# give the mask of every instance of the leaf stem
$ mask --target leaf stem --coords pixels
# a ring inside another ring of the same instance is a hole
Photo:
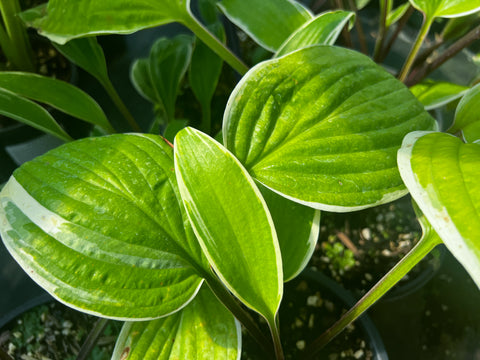
[[[4,48],[4,52],[10,56],[10,60],[18,69],[33,72],[35,71],[35,67],[33,59],[33,55],[26,30],[18,16],[21,10],[18,0],[0,0],[0,10],[5,28],[2,35],[6,35],[9,41],[5,41],[5,36],[2,36],[2,48]]]
[[[109,79],[104,81],[100,81],[102,85],[105,89],[112,100],[118,109],[134,131],[138,132],[142,132],[140,127],[122,100],[118,93]]]
[[[390,51],[395,41],[398,37],[398,36],[403,29],[411,15],[413,14],[414,10],[414,9],[410,4],[409,6],[405,13],[396,24],[395,30],[388,40],[387,44],[383,49],[381,55],[378,60],[379,63],[383,62]]]
[[[457,54],[466,47],[473,43],[476,40],[480,39],[480,25],[473,29],[449,47],[432,61],[424,63],[420,69],[413,71],[405,83],[409,86],[415,85],[448,60]]]
[[[349,0],[349,7],[355,14],[355,27],[357,31],[358,38],[360,46],[361,52],[365,54],[366,55],[368,55],[368,48],[366,40],[365,32],[361,22],[361,20],[358,14],[358,9],[356,5],[354,0]]]
[[[90,354],[97,342],[100,336],[105,329],[110,319],[100,318],[96,322],[93,328],[88,335],[79,352],[75,360],[86,360]]]
[[[379,57],[380,57],[384,42],[387,29],[386,25],[387,13],[388,10],[387,3],[388,0],[380,0],[380,18],[378,34],[375,44],[373,59],[378,62]]]
[[[442,242],[438,236],[426,236],[421,239],[411,251],[406,255],[375,285],[346,313],[331,327],[327,330],[310,345],[305,352],[305,359],[311,359],[315,357],[321,349],[324,346],[342,331],[347,326],[354,321],[396,284],[418,263],[436,246]]]
[[[428,32],[433,22],[433,17],[424,16],[424,20],[422,26],[413,46],[400,73],[399,78],[400,81],[404,82],[408,75],[415,59]]]
[[[202,24],[190,13],[190,16],[184,19],[182,23],[186,26],[202,41],[213,51],[218,55],[226,62],[235,70],[240,74],[243,75],[250,69],[237,57],[220,41]]]
[[[250,334],[255,341],[266,354],[271,354],[271,342],[258,327],[251,317],[240,305],[227,289],[213,276],[208,276],[206,279],[207,284],[219,300],[235,317],[245,328]]]
[[[278,327],[274,316],[272,320],[268,320],[268,324],[271,332],[273,341],[274,341],[274,345],[276,358],[278,360],[283,360],[285,359],[280,339],[280,335]]]

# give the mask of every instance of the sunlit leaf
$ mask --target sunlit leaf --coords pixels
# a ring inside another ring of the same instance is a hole
[[[446,17],[446,18],[464,16],[476,12],[480,10],[480,0],[409,0],[412,5],[417,9],[425,14],[427,18]]]
[[[229,19],[247,33],[254,40],[263,47],[273,52],[275,52],[289,36],[307,21],[311,20],[313,15],[303,7],[295,5],[295,2],[288,0],[222,0],[218,5]]]
[[[449,131],[449,132],[454,133],[461,131],[465,140],[468,142],[472,142],[480,140],[480,115],[479,111],[480,97],[480,84],[477,84],[466,93],[460,101],[456,110],[454,123]]]
[[[397,22],[406,12],[407,11],[410,4],[408,2],[406,3],[401,5],[389,12],[388,12],[386,20],[386,26],[389,27]]]
[[[480,144],[465,144],[459,139],[449,134],[430,132],[414,132],[407,135],[398,154],[398,162],[401,175],[413,198],[450,251],[465,268],[476,283],[480,287],[480,220],[480,184],[478,180],[480,176]]]
[[[275,55],[275,57],[278,57],[307,46],[320,44],[329,45],[333,45],[344,27],[349,23],[351,24],[355,17],[354,12],[342,11],[334,11],[332,12],[327,12],[319,15],[305,24],[292,34],[282,45]]]
[[[426,110],[431,110],[442,106],[462,97],[469,88],[468,87],[441,81],[427,80],[411,87],[410,90],[425,107]]]
[[[215,272],[230,291],[246,305],[263,315],[269,322],[273,322],[283,293],[283,280],[281,256],[276,233],[270,214],[261,194],[251,178],[235,157],[216,141],[197,130],[186,128],[177,134],[175,141],[175,167],[181,195],[188,215],[201,246]]]
[[[214,359],[235,360],[239,358],[241,345],[241,328],[234,318],[218,301],[208,288],[204,286],[194,300],[185,308],[174,314],[162,319],[140,322],[127,322],[123,327],[118,339],[111,360],[141,360],[148,359],[171,360],[183,359],[188,360],[210,360]]]
[[[277,59],[262,63],[251,69],[238,85],[231,96],[225,113],[223,132],[225,146],[244,164],[253,177],[268,187],[288,198],[308,206],[329,211],[351,211],[391,201],[407,193],[396,166],[396,153],[405,135],[413,130],[434,129],[435,122],[406,87],[367,57],[350,50],[329,46],[312,46]]]
[[[194,298],[202,282],[202,275],[209,268],[190,226],[179,197],[174,171],[173,150],[160,136],[127,134],[78,140],[55,149],[23,165],[17,169],[0,194],[0,232],[6,247],[17,261],[34,280],[57,299],[79,310],[101,316],[124,319],[152,319],[167,315],[180,309]]]

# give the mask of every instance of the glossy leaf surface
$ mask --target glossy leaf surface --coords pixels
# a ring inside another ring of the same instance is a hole
[[[38,104],[10,91],[0,88],[0,114],[28,125],[59,138],[64,141],[71,141],[72,139],[60,126],[50,114],[48,111]]]
[[[241,338],[241,330],[234,318],[218,301],[208,288],[204,286],[194,300],[186,307],[180,311],[165,318],[144,322],[128,322],[124,325],[117,341],[112,360],[146,360],[150,359],[165,360],[183,359],[188,360],[209,360],[214,359],[235,360],[240,358]]]
[[[454,123],[449,131],[449,132],[454,133],[461,131],[465,140],[468,142],[472,142],[480,140],[480,115],[479,111],[480,95],[480,84],[475,86],[466,93],[459,103],[456,110]]]
[[[0,225],[1,235],[9,251],[30,276],[57,299],[82,311],[106,317],[125,319],[152,319],[167,315],[180,309],[194,297],[202,281],[198,274],[209,268],[188,222],[179,197],[174,171],[172,148],[159,136],[130,134],[79,140],[55,149],[21,166],[15,173],[1,192]]]
[[[348,23],[352,23],[355,17],[354,12],[342,11],[335,11],[331,12],[327,12],[319,15],[305,24],[292,34],[282,45],[275,55],[276,58],[307,46],[320,44],[327,45],[333,45],[343,29]]]
[[[159,38],[152,47],[148,58],[137,60],[132,67],[131,76],[132,81],[137,90],[146,98],[153,102],[160,112],[160,114],[167,122],[173,120],[175,115],[175,106],[180,84],[188,68],[192,54],[192,37],[187,35],[179,35],[174,38]]]
[[[409,0],[412,5],[417,9],[425,14],[427,18],[445,17],[449,18],[462,16],[470,14],[480,10],[480,0]]]
[[[222,0],[218,5],[224,13],[229,19],[243,30],[255,41],[264,48],[273,52],[277,51],[286,39],[295,31],[307,21],[309,21],[313,16],[309,11],[300,6],[296,6],[295,2],[290,0],[264,0],[260,1],[252,0]]]
[[[425,107],[426,110],[431,110],[447,104],[463,96],[468,89],[468,87],[446,82],[440,81],[427,80],[419,84],[413,86],[409,89]]]
[[[406,137],[398,154],[398,161],[401,174],[412,196],[433,227],[450,251],[465,268],[480,288],[480,184],[478,180],[480,176],[480,144],[466,144],[452,135],[441,133],[413,132]]]
[[[235,157],[216,141],[204,134],[191,128],[186,128],[178,133],[175,139],[175,167],[181,195],[190,220],[204,252],[216,273],[229,290],[246,305],[263,315],[269,321],[273,320],[279,306],[283,291],[283,280],[281,256],[275,229],[266,204],[254,182]]]
[[[51,78],[30,73],[16,72],[0,72],[0,88],[8,90],[22,97],[49,105],[59,110],[72,116],[101,127],[105,129],[111,129],[111,126],[101,108],[88,94],[76,87],[66,82]],[[30,119],[34,121],[35,117]]]
[[[434,129],[434,121],[405,86],[365,56],[347,49],[329,46],[313,46],[293,53],[284,57],[259,64],[248,73],[237,86],[231,96],[225,113],[223,133],[225,145],[245,166],[253,177],[268,187],[290,199],[312,207],[329,211],[352,211],[393,200],[407,193],[396,166],[396,153],[405,135],[415,129]]]
[[[320,211],[299,204],[287,199],[260,185],[259,188],[266,202],[274,222],[275,228],[277,232],[282,258],[284,281],[288,281],[294,278],[305,268],[313,253],[318,238],[320,227]]]
[[[72,39],[89,35],[106,34],[128,34],[143,29],[177,21],[181,22],[190,18],[189,9],[189,0],[138,0],[49,0],[45,17],[33,19],[32,24],[41,34],[62,45]]]

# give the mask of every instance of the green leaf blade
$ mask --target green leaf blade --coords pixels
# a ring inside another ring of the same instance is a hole
[[[325,45],[333,45],[337,39],[345,25],[353,21],[355,17],[355,13],[346,11],[334,11],[330,12],[322,13],[302,26],[296,31],[284,42],[275,55],[276,58],[307,46],[320,44]]]
[[[237,86],[229,100],[224,118],[223,138],[227,148],[243,163],[253,177],[269,188],[296,202],[322,210],[333,211],[352,211],[391,201],[405,194],[406,190],[397,169],[396,154],[404,136],[415,129],[434,129],[436,124],[406,87],[363,55],[345,49],[329,46],[312,46],[280,58],[259,64],[248,73]]]
[[[208,268],[179,199],[173,168],[173,150],[160,137],[144,135],[117,135],[101,138],[90,138],[70,143],[23,165],[14,174],[2,191],[0,215],[2,237],[9,251],[32,278],[59,300],[82,311],[105,317],[125,319],[149,319],[161,317],[179,310],[195,296],[202,282],[201,274]]]
[[[137,0],[133,3],[127,0],[53,0],[48,2],[46,16],[33,19],[32,24],[41,34],[58,43],[63,44],[72,39],[84,36],[115,33],[120,34],[128,34],[143,29],[177,21],[181,22],[185,19],[190,17],[189,8],[189,0],[167,0],[159,2],[154,0]]]
[[[289,36],[307,21],[313,17],[309,11],[302,7],[296,6],[294,1],[286,0],[264,0],[260,2],[253,0],[222,0],[218,5],[225,15],[234,23],[247,33],[253,40],[266,49],[275,52]]]
[[[411,87],[410,90],[425,107],[426,110],[431,110],[447,104],[463,96],[468,89],[468,87],[446,82],[440,81],[427,80]]]
[[[460,101],[457,107],[455,114],[454,122],[449,130],[450,133],[454,133],[461,131],[464,138],[467,142],[474,142],[480,140],[480,117],[478,114],[478,104],[480,100],[480,85],[476,85],[467,92]]]
[[[8,90],[20,96],[49,105],[67,114],[95,125],[97,125],[107,130],[111,130],[112,128],[104,113],[98,104],[87,94],[78,88],[68,83],[59,80],[30,73],[16,72],[0,72],[0,88]]]
[[[6,116],[54,136],[66,142],[73,140],[60,126],[50,114],[50,113],[41,106],[25,98],[6,89],[0,88],[0,114]]]
[[[274,320],[283,292],[283,279],[281,257],[274,226],[267,207],[253,181],[233,156],[217,142],[192,128],[186,128],[177,134],[175,141],[175,165],[180,192],[193,227],[201,245],[216,273],[228,288],[245,304],[261,314],[270,321]]]
[[[474,13],[480,10],[480,0],[453,0],[449,1],[441,0],[409,0],[412,5],[417,9],[425,14],[428,18],[432,19],[438,17],[442,17],[451,18],[463,16]]]
[[[184,359],[195,359],[199,360],[216,359],[234,360],[239,358],[241,345],[241,332],[238,324],[233,317],[218,301],[208,288],[203,287],[197,296],[188,306],[177,313],[162,319],[145,322],[131,322],[125,324],[118,339],[113,353],[112,360],[122,360],[128,355],[128,360],[159,359],[165,360]]]
[[[413,132],[406,137],[402,147],[398,154],[398,162],[402,177],[416,202],[435,230],[452,253],[465,268],[476,283],[480,288],[480,247],[478,240],[480,233],[480,187],[478,180],[480,173],[480,144],[465,144],[459,139],[443,133]]]

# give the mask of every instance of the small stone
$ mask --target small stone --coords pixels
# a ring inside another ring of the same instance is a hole
[[[13,343],[9,343],[8,346],[8,350],[7,350],[9,355],[13,356],[15,351],[17,348]]]
[[[364,351],[360,349],[361,350],[357,350],[353,355],[355,359],[361,359],[364,355]]]
[[[313,327],[314,329],[314,314],[311,314],[308,321],[308,328],[312,329]]]
[[[18,339],[22,337],[22,333],[17,331],[12,333],[14,337]]]
[[[73,323],[71,321],[65,320],[64,322],[63,320],[62,327],[68,329],[69,329],[73,327]]]
[[[372,281],[373,280],[373,276],[369,273],[365,273],[365,275],[364,275],[366,280],[368,281]]]
[[[371,230],[369,228],[365,228],[361,230],[361,234],[364,239],[366,240],[370,240],[371,238]]]
[[[300,350],[304,350],[306,345],[305,341],[304,340],[300,340],[296,342],[296,347]]]

